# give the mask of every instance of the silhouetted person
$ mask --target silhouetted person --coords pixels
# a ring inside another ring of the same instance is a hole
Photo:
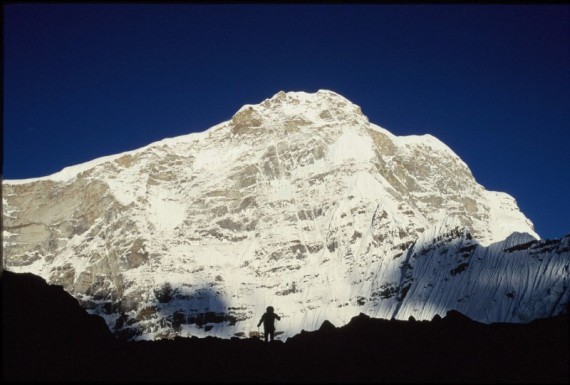
[[[268,306],[265,314],[263,314],[257,326],[258,328],[263,322],[264,328],[264,336],[265,342],[268,342],[268,336],[271,342],[274,338],[275,328],[275,319],[280,320],[280,316],[274,313],[274,309],[272,306]]]

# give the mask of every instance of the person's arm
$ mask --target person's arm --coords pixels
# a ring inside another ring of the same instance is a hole
[[[258,328],[260,326],[264,319],[265,315],[263,315],[257,325]]]
[[[276,314],[276,319],[279,320],[281,320],[281,317],[277,315]]]

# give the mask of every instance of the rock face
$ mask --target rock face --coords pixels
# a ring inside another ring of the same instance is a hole
[[[132,339],[159,339],[180,336],[248,336],[269,304],[282,316],[276,327],[283,340],[304,330],[317,330],[325,320],[342,326],[358,313],[380,318],[425,320],[455,309],[480,322],[523,322],[560,313],[569,299],[570,235],[557,240],[539,240],[529,220],[521,213],[511,195],[485,190],[474,178],[466,164],[444,144],[430,135],[398,137],[369,121],[360,108],[336,93],[322,90],[312,94],[301,92],[279,93],[257,105],[245,105],[229,120],[202,132],[156,142],[140,149],[98,159],[43,178],[3,182],[3,230],[5,270],[31,272],[65,288],[91,313],[100,315],[117,335]]]

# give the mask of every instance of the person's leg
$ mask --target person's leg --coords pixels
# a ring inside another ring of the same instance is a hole
[[[270,341],[273,341],[274,337],[274,330],[271,330],[269,333]]]
[[[268,342],[268,330],[265,330],[264,333],[264,341],[267,342]]]

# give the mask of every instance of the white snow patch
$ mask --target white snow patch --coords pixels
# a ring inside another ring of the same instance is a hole
[[[294,189],[289,180],[285,179],[275,179],[270,182],[272,189],[272,193],[269,198],[277,201],[284,200],[288,200],[293,198]]]
[[[349,160],[353,160],[357,162],[369,162],[374,156],[373,143],[370,137],[360,135],[353,130],[347,129],[340,136],[330,147],[326,158],[334,164],[341,164]]]
[[[218,170],[222,170],[229,164],[234,163],[239,156],[243,154],[246,150],[243,145],[239,145],[235,145],[230,147],[226,147],[222,149],[218,147],[214,147],[202,150],[197,155],[194,161],[193,166],[195,170],[204,169],[202,170],[214,172]]]
[[[504,240],[514,232],[527,233],[539,240],[540,236],[533,230],[532,224],[518,208],[517,204],[514,198],[507,194],[502,192],[488,191],[484,191],[490,208],[489,213],[490,218],[489,223],[491,234],[493,234],[493,240],[489,243]]]
[[[153,220],[154,227],[159,230],[166,231],[170,231],[183,222],[185,218],[185,212],[186,208],[184,204],[179,201],[161,197],[160,195],[151,195],[148,199],[150,207],[149,206],[149,211]]]

